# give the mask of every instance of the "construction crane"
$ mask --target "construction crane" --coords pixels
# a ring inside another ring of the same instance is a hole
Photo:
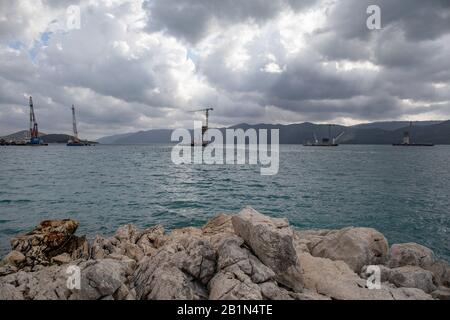
[[[333,144],[337,144],[339,139],[345,134],[345,131],[342,131],[339,135],[334,138],[333,139]]]
[[[78,135],[76,120],[75,111],[74,105],[72,103],[72,110],[73,126],[73,141],[75,142],[79,142]]]
[[[81,142],[79,138],[78,137],[77,122],[76,124],[75,108],[73,104],[72,105],[72,112],[73,130],[73,138],[68,141],[67,146],[87,146],[91,145],[87,142]]]
[[[208,142],[204,140],[204,135],[208,129],[209,121],[209,112],[215,110],[212,108],[204,108],[206,109],[202,109],[190,111],[192,113],[201,112],[205,112],[205,124],[206,125],[202,126],[202,145],[204,146],[208,144]],[[191,145],[194,145],[194,141],[192,141]]]
[[[34,111],[33,101],[31,95],[29,99],[30,113],[30,139],[29,144],[34,145],[39,145],[43,143],[39,137],[38,126],[36,119]]]

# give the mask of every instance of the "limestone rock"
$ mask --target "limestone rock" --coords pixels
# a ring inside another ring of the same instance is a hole
[[[150,228],[146,229],[140,233],[136,242],[137,246],[143,250],[144,254],[146,254],[154,252],[154,248],[158,248],[160,245],[160,241],[164,235],[164,227],[161,225],[157,225]]]
[[[91,250],[91,256],[95,259],[101,259],[115,255],[123,255],[136,261],[140,260],[146,255],[150,255],[154,253],[162,240],[164,233],[164,228],[159,225],[147,229],[142,232],[133,225],[124,225],[126,226],[119,227],[114,236],[109,238],[105,238],[100,236],[95,237]]]
[[[446,261],[442,260],[438,260],[429,267],[425,268],[433,273],[435,283],[436,283],[441,286],[450,287],[450,267],[448,263]]]
[[[249,246],[254,253],[263,263],[274,271],[276,275],[276,280],[284,285],[297,291],[301,291],[303,289],[299,263],[293,243],[293,232],[286,219],[270,218],[261,214],[248,206],[238,214],[232,217],[232,222],[236,234],[244,239],[245,243]]]
[[[333,232],[328,233],[325,237],[312,248],[311,253],[313,256],[332,259],[333,260],[341,260],[347,263],[353,271],[359,273],[364,265],[372,265],[383,264],[387,261],[389,247],[387,241],[383,235],[374,229],[370,228],[359,228],[349,227]]]
[[[215,234],[226,233],[230,234],[234,233],[234,230],[232,222],[232,217],[233,216],[222,213],[220,213],[212,219],[207,222],[202,228],[203,233],[206,235],[211,235]]]
[[[17,272],[18,270],[18,268],[9,264],[7,264],[3,266],[0,266],[0,277],[13,273]]]
[[[0,301],[3,300],[24,300],[23,294],[17,289],[12,285],[8,283],[1,283],[0,281]]]
[[[440,287],[439,288],[431,293],[431,294],[434,299],[443,300],[450,300],[450,288]]]
[[[120,290],[124,291],[124,286],[128,287],[129,284],[128,279],[131,275],[132,271],[126,262],[107,259],[99,261],[90,260],[70,265],[45,267],[38,271],[34,272],[26,272],[22,271],[0,278],[0,296],[6,296],[11,294],[11,292],[26,299],[37,300],[70,300],[87,299],[92,300],[104,298],[108,296],[113,296]],[[70,277],[76,277],[77,273],[73,271],[75,267],[79,270],[80,287],[70,287],[68,284]]]
[[[235,266],[233,266],[224,271],[217,273],[209,283],[210,290],[209,299],[214,300],[262,300],[263,298],[260,287],[258,285],[251,281],[250,277],[244,273],[241,269]]]
[[[90,300],[97,300],[105,297],[112,296],[120,289],[122,288],[127,281],[127,274],[130,272],[127,269],[127,265],[118,261],[110,259],[106,259],[97,261],[93,264],[89,265],[83,269],[81,276],[81,289],[78,293],[77,299]]]
[[[216,267],[216,254],[207,241],[200,239],[194,239],[186,235],[176,235],[177,241],[172,238],[167,244],[159,249],[154,255],[145,257],[138,263],[138,267],[134,274],[133,281],[137,298],[146,300],[151,299],[206,299],[208,295],[205,286],[214,275]]]
[[[54,263],[59,264],[59,265],[68,263],[72,260],[69,254],[65,253],[62,254],[61,254],[52,258],[51,260],[53,264]]]
[[[413,266],[417,266],[426,269],[430,268],[436,261],[434,253],[432,250],[416,243],[404,243],[400,244],[393,244],[390,250],[390,255],[388,265],[391,268],[401,267],[409,265]]]
[[[266,282],[259,284],[262,296],[266,299],[271,300],[291,300],[295,299],[290,295],[290,292],[284,289],[279,287],[275,282],[271,281],[267,282]]]
[[[388,289],[392,296],[394,300],[433,300],[432,296],[419,289],[415,288],[397,288],[393,289]]]
[[[417,288],[422,290],[428,294],[437,289],[433,283],[433,274],[429,271],[428,271],[416,266],[405,266],[403,267],[394,268],[389,271],[388,280],[392,283],[399,287]]]
[[[247,300],[262,299],[263,297],[267,299],[278,299],[288,294],[277,286],[273,280],[276,275],[270,268],[265,265],[246,248],[245,248],[243,239],[234,235],[228,235],[220,244],[217,253],[218,257],[217,262],[217,272],[209,284],[210,293],[209,298],[214,300],[223,299],[235,300],[236,299]]]
[[[17,268],[22,266],[25,262],[26,261],[26,257],[20,252],[15,250],[13,250],[2,259],[1,265],[9,265],[13,266]]]
[[[317,230],[294,230],[294,244],[296,248],[297,252],[302,252],[309,253],[313,250],[315,246],[323,240],[325,236],[333,232],[336,232],[336,230],[321,229]]]

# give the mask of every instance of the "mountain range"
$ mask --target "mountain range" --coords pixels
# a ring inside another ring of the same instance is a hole
[[[331,136],[334,137],[341,135],[338,141],[341,144],[389,144],[401,142],[404,131],[410,131],[411,142],[416,143],[450,144],[450,120],[445,121],[415,121],[411,127],[409,121],[398,121],[365,123],[351,126],[331,125]],[[329,130],[330,128],[328,124],[315,124],[308,122],[303,123],[282,125],[283,124],[248,124],[244,123],[228,127],[232,129],[241,128],[245,130],[252,128],[257,129],[279,129],[280,144],[302,144],[308,141],[313,141],[315,137],[319,140],[329,137]],[[163,143],[173,143],[171,140],[172,129],[155,129],[151,130],[120,134],[103,137],[96,141],[102,144],[140,144]],[[65,134],[50,134],[40,133],[41,138],[47,143],[66,143],[72,136]],[[0,137],[6,141],[18,141],[25,140],[28,135],[28,130],[23,130],[7,136]],[[218,129],[224,132],[226,128],[224,127]]]
[[[331,125],[331,136],[335,137],[342,134],[338,142],[341,144],[387,144],[398,143],[402,141],[404,131],[410,131],[411,142],[418,143],[450,144],[450,120],[446,121],[415,121],[410,128],[410,122],[404,121],[378,122],[360,124],[352,126]],[[313,141],[315,136],[318,140],[329,137],[329,130],[330,128],[328,124],[316,124],[305,122],[305,123],[281,125],[282,124],[257,124],[253,125],[244,123],[228,127],[232,129],[241,128],[245,130],[250,128],[259,129],[279,129],[280,144],[302,144],[308,141]],[[142,131],[105,137],[98,139],[98,142],[104,144],[137,144],[160,143],[171,143],[171,134],[173,130],[169,129],[156,129],[154,130]],[[227,128],[219,128],[222,132]]]

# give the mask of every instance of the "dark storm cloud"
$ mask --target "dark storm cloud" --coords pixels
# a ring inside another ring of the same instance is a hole
[[[77,105],[81,130],[96,136],[155,128],[192,125],[191,121],[201,117],[185,111],[209,105],[214,107],[212,121],[219,126],[244,122],[338,121],[344,119],[352,121],[430,117],[450,118],[450,0],[347,0],[341,1],[319,0],[302,1],[298,0],[166,0],[113,2],[109,1],[62,1],[48,0],[39,2],[1,1],[0,7],[0,134],[26,126],[27,94],[35,97],[38,116],[44,132],[70,131],[70,104]],[[50,24],[64,25],[67,6],[76,4],[81,8],[81,30],[53,31]],[[382,30],[369,30],[366,25],[368,5],[380,5]],[[48,40],[41,39],[46,33]]]
[[[330,11],[328,28],[335,31],[343,38],[361,38],[365,39],[371,35],[371,30],[366,29],[366,21],[367,17],[366,10],[370,5],[378,5],[381,10],[382,22],[383,28],[395,26],[403,31],[408,39],[415,40],[426,40],[435,39],[445,34],[450,33],[450,1],[446,0],[394,0],[346,0],[344,1],[338,1],[336,6]]]
[[[225,25],[244,22],[250,20],[258,23],[262,23],[277,16],[281,10],[286,9],[300,10],[316,2],[316,0],[247,0],[243,1],[237,0],[150,0],[144,2],[143,7],[149,12],[148,27],[149,31],[158,31],[163,30],[175,36],[186,40],[194,44],[208,34],[208,29],[211,22],[217,22],[218,24]]]

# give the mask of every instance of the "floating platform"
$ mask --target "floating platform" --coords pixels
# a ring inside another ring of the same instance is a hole
[[[431,147],[435,145],[431,143],[414,143],[410,144],[400,143],[395,143],[391,145],[394,146],[406,146],[404,147],[413,146],[424,146]]]
[[[69,142],[65,145],[68,146],[91,146],[91,144],[89,143],[73,142]]]
[[[340,145],[338,144],[303,144],[303,146],[310,147],[336,147]]]

